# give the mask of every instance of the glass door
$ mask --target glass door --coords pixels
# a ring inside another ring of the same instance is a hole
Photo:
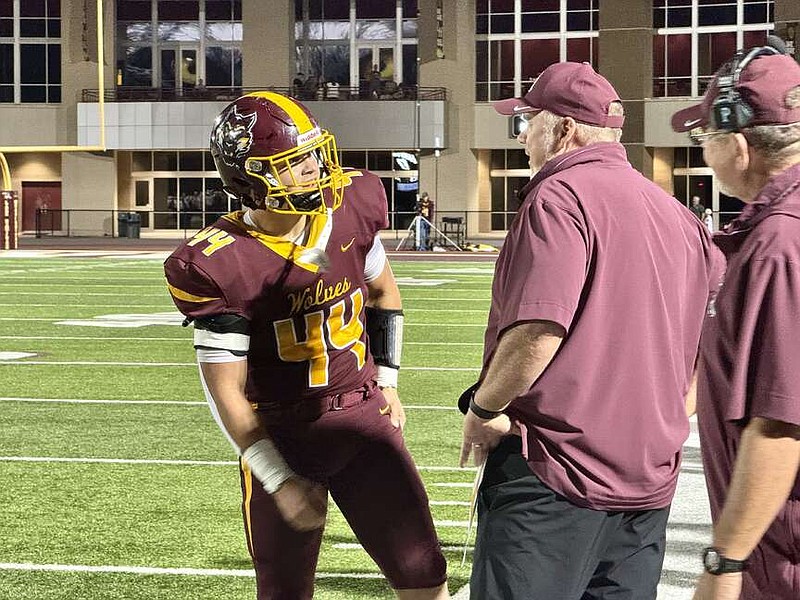
[[[180,69],[179,84],[182,89],[192,89],[196,87],[198,78],[198,70],[197,55],[198,53],[196,48],[186,48],[182,47],[180,50]]]
[[[199,77],[198,50],[197,45],[180,46],[161,49],[161,89],[193,89],[197,86]]]
[[[177,84],[176,73],[176,49],[162,49],[161,52],[160,71],[161,79],[161,85],[162,89],[175,89]]]
[[[134,181],[134,190],[135,210],[139,213],[141,220],[141,230],[152,229],[150,221],[150,214],[152,210],[153,185],[153,181],[150,177],[149,179],[140,179]]]

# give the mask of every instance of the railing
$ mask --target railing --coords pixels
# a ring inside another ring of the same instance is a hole
[[[202,228],[211,225],[224,213],[212,211],[151,211],[145,210],[37,209],[35,215],[35,234],[37,238],[47,237],[139,237],[141,232],[164,237],[171,233],[176,238],[188,238]],[[434,228],[461,246],[465,241],[468,222],[473,230],[486,233],[502,233],[505,229],[499,226],[511,222],[515,213],[484,211],[437,211],[433,223]],[[412,211],[391,211],[389,215],[389,230],[394,231],[395,239],[400,240],[406,236],[417,213]],[[431,236],[435,241],[437,233],[432,230]],[[473,237],[481,237],[480,232]]]
[[[268,90],[296,97],[301,100],[313,101],[361,100],[447,100],[447,89],[442,87],[421,87],[414,85],[398,84],[394,86],[386,85],[391,82],[383,82],[381,89],[373,93],[368,84],[364,83],[356,87],[339,87],[335,92],[323,86],[315,89],[284,87],[206,87],[160,88],[121,86],[105,90],[104,97],[105,102],[140,102],[231,101],[247,93]],[[99,98],[99,91],[95,89],[82,89],[82,102],[97,102]]]
[[[211,225],[224,213],[209,211],[176,211],[63,209],[37,209],[35,215],[35,237],[127,237],[138,238],[141,232],[163,237],[188,238],[204,227]],[[430,234],[434,243],[445,237],[461,247],[470,238],[480,238],[505,233],[517,213],[497,211],[437,211],[432,222],[434,229]],[[413,232],[412,222],[417,213],[412,211],[391,211],[388,230],[393,231],[395,240],[401,240]],[[738,216],[739,212],[716,212],[715,216],[720,227]]]

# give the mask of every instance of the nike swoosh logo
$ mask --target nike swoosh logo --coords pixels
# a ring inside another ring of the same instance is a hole
[[[519,112],[530,111],[531,107],[522,105],[524,106],[517,106],[513,107],[513,112]]]
[[[379,409],[379,413],[382,415],[386,415],[390,413],[391,409],[391,405],[387,403],[387,405]]]
[[[355,241],[355,237],[353,237],[348,244],[343,244],[340,246],[341,252],[345,252],[348,251]]]
[[[684,127],[691,127],[695,125],[700,123],[703,119],[696,119],[692,120],[688,120],[684,122]]]

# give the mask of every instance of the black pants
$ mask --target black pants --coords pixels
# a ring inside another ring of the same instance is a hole
[[[665,551],[665,535],[669,509],[622,512],[597,511],[576,506],[544,485],[531,471],[521,454],[521,443],[518,437],[512,436],[503,441],[489,456],[478,500],[478,527],[469,597],[484,600],[646,600],[655,599]]]

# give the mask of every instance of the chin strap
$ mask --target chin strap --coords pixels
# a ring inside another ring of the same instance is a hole
[[[330,260],[325,250],[331,234],[333,225],[332,209],[327,207],[325,215],[315,215],[313,219],[325,219],[324,224],[317,238],[312,246],[301,252],[300,259],[303,262],[316,265],[322,271],[327,270],[330,266]]]

